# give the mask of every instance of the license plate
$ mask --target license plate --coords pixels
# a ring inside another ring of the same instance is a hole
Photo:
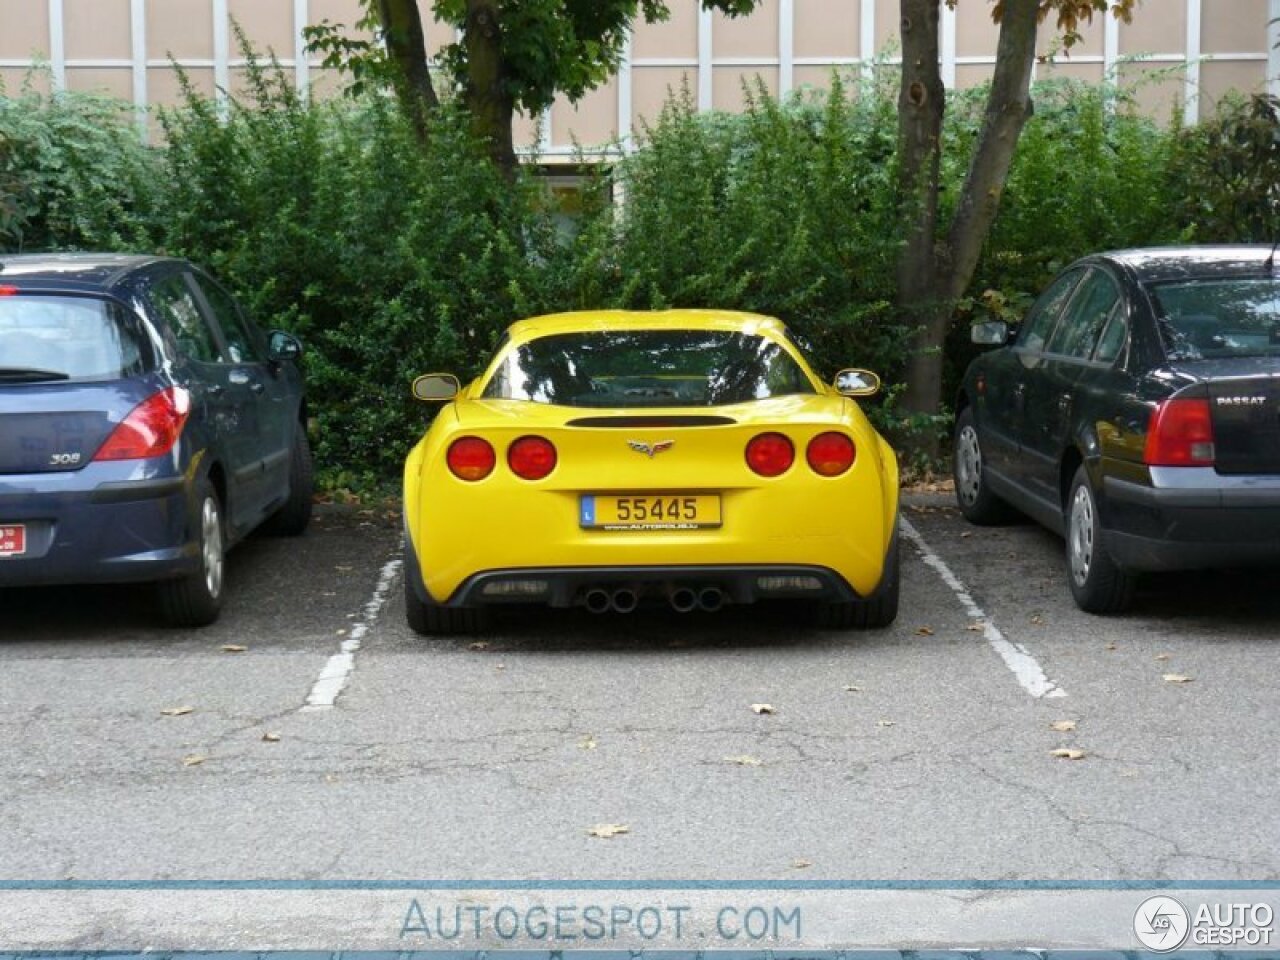
[[[608,530],[679,530],[721,526],[721,501],[718,495],[651,494],[647,495],[584,495],[580,502],[580,525],[585,528],[600,528]]]
[[[4,557],[21,555],[26,552],[26,525],[0,525],[0,558]]]

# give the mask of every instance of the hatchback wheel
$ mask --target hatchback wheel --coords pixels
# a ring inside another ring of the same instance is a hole
[[[972,409],[966,407],[957,417],[953,454],[953,472],[957,499],[961,511],[967,520],[978,525],[996,524],[1008,518],[1010,510],[1007,504],[992,493],[986,481],[983,452]]]
[[[1106,533],[1099,520],[1096,498],[1085,469],[1082,465],[1076,471],[1068,498],[1066,521],[1066,548],[1069,583],[1077,605],[1089,613],[1104,614],[1121,612],[1131,604],[1135,583],[1134,575],[1120,568],[1113,560],[1107,548]]]
[[[290,487],[288,499],[273,516],[269,518],[264,527],[267,533],[284,536],[299,536],[306,530],[312,515],[314,491],[313,462],[304,424],[295,426],[295,434],[290,453],[289,482]]]
[[[198,490],[197,546],[200,559],[200,570],[179,579],[161,582],[158,586],[160,605],[164,618],[170,625],[182,627],[201,627],[213,622],[219,617],[224,589],[225,561],[225,541],[221,508],[217,496],[208,481],[203,480]]]

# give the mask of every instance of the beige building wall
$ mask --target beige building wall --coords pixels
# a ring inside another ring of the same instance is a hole
[[[667,23],[637,25],[619,75],[577,104],[558,102],[544,117],[522,118],[517,130],[518,143],[546,158],[570,158],[578,147],[592,150],[616,141],[627,143],[657,116],[670,94],[685,89],[700,109],[736,110],[761,85],[774,96],[829,84],[833,69],[864,78],[877,64],[892,69],[898,50],[898,0],[764,0],[752,16],[735,19],[702,10],[697,0],[669,0],[672,15]],[[326,20],[352,27],[361,14],[357,0],[0,0],[0,78],[11,93],[26,81],[32,62],[47,63],[48,70],[30,79],[37,87],[101,91],[136,103],[142,129],[154,128],[154,107],[176,103],[179,85],[171,62],[180,63],[197,89],[218,97],[243,91],[244,62],[232,29],[237,22],[258,50],[270,49],[300,88],[325,96],[340,82],[305,54],[302,28]],[[1102,15],[1084,28],[1082,41],[1067,54],[1049,23],[1042,32],[1037,75],[1070,77],[1095,82],[1110,78],[1136,85],[1133,94],[1140,109],[1161,117],[1179,109],[1192,122],[1231,91],[1280,93],[1280,22],[1280,0],[1143,0],[1130,25]],[[980,84],[990,76],[998,35],[985,0],[960,0],[956,10],[943,9],[940,33],[944,82],[957,89]],[[431,0],[419,0],[428,26],[428,45],[433,51],[453,39],[450,29],[430,18]]]

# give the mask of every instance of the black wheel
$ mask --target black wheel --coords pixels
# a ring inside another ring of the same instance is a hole
[[[412,547],[407,545],[404,567],[404,592],[406,620],[412,630],[421,635],[449,636],[456,635],[471,635],[482,632],[488,626],[488,612],[482,608],[463,608],[442,606],[421,597],[415,587],[420,586],[420,576],[416,559],[412,555]]]
[[[984,460],[979,435],[971,408],[966,407],[957,417],[953,453],[953,472],[955,489],[959,508],[967,520],[977,525],[992,525],[1008,519],[1011,508],[991,492],[984,475]]]
[[[896,527],[885,560],[885,569],[881,583],[874,594],[866,600],[847,602],[818,602],[814,608],[815,626],[826,629],[876,629],[888,627],[894,622],[898,614],[900,590],[899,536]]]
[[[1066,546],[1068,577],[1073,596],[1078,606],[1087,612],[1098,614],[1118,613],[1128,608],[1132,600],[1135,583],[1135,575],[1120,568],[1111,557],[1107,547],[1107,535],[1099,520],[1096,498],[1085,469],[1082,465],[1074,475],[1066,509]]]
[[[169,625],[179,627],[200,627],[213,623],[219,616],[223,599],[225,566],[225,536],[221,505],[209,481],[204,479],[197,490],[197,505],[196,528],[200,561],[200,570],[179,579],[161,582],[157,585],[162,616]]]
[[[269,533],[282,536],[299,536],[306,530],[312,515],[314,491],[313,461],[305,429],[300,423],[295,430],[294,440],[290,450],[289,491],[288,498],[281,508],[266,521],[263,529]]]

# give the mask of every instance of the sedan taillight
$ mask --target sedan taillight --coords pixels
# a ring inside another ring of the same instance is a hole
[[[794,447],[788,438],[778,433],[764,433],[753,438],[746,447],[745,458],[750,469],[761,476],[774,477],[786,472],[794,461]]]
[[[547,476],[555,468],[557,461],[557,451],[550,441],[538,436],[526,436],[518,439],[509,447],[507,457],[510,468],[518,476],[526,480],[538,480]]]
[[[1162,401],[1151,414],[1144,451],[1144,463],[1154,466],[1212,466],[1215,460],[1215,447],[1210,405],[1208,398],[1175,398]]]
[[[806,450],[806,458],[810,467],[821,476],[833,477],[844,473],[852,466],[856,455],[856,449],[852,440],[844,434],[836,432],[825,432],[813,438],[809,443]]]
[[[492,472],[496,463],[496,457],[493,447],[486,441],[477,437],[466,436],[453,441],[447,452],[446,461],[451,472],[460,479],[471,482],[482,480]]]
[[[161,456],[170,452],[177,441],[190,412],[190,396],[182,387],[170,387],[151,396],[138,405],[115,428],[93,457],[94,461],[110,461],[144,459]]]

